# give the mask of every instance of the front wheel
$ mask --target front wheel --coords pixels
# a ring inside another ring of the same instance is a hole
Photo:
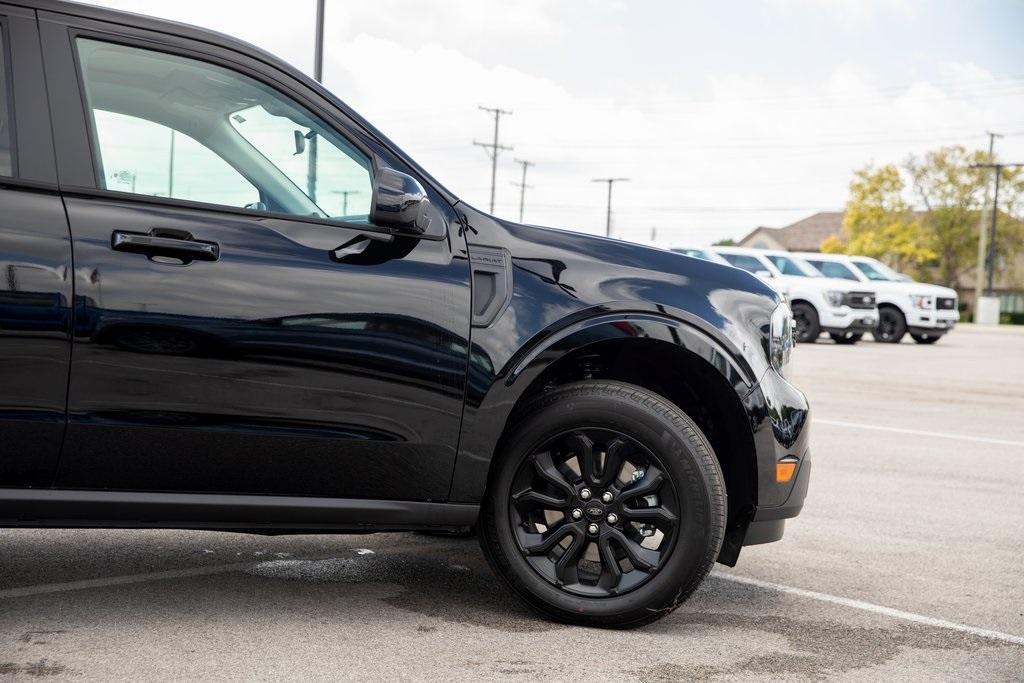
[[[590,626],[626,628],[647,624],[667,614],[688,598],[709,572],[720,550],[726,519],[726,496],[721,471],[711,446],[695,424],[667,400],[640,387],[622,383],[593,381],[570,384],[539,396],[518,415],[498,456],[481,514],[480,541],[492,568],[532,607],[555,620]]]
[[[872,334],[876,342],[887,343],[899,343],[905,335],[907,331],[907,326],[905,318],[900,310],[889,306],[879,309],[879,322]]]
[[[792,310],[794,318],[794,334],[795,338],[798,343],[814,343],[820,335],[821,331],[818,314],[814,307],[807,303],[799,302],[792,305]]]
[[[829,335],[836,344],[845,345],[850,345],[855,344],[861,340],[864,334],[862,333],[843,332],[845,333],[829,333]]]
[[[917,333],[911,332],[911,336],[917,344],[933,344],[937,342],[942,335],[939,335],[926,332],[922,333]]]

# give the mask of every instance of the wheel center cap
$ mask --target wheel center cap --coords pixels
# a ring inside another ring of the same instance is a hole
[[[603,519],[605,514],[605,507],[599,503],[591,502],[585,506],[584,511],[585,514],[588,519],[595,521]]]

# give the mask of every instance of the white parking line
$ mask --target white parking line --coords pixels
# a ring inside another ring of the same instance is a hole
[[[242,570],[254,566],[251,562],[191,568],[141,574],[118,576],[14,588],[0,590],[0,599],[17,598],[45,594],[131,584],[170,579],[203,576]]]
[[[814,423],[851,428],[890,432],[932,437],[962,440],[983,443],[1003,445],[1018,447],[1024,447],[1024,441],[1016,441],[951,433],[873,425],[817,418],[812,418]]]
[[[736,583],[748,585],[848,607],[934,627],[951,630],[1017,645],[1024,646],[1024,636],[1020,636],[971,626],[934,618],[862,601],[764,581],[714,570],[713,577]]]

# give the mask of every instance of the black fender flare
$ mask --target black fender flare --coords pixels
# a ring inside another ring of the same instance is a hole
[[[630,337],[652,339],[671,344],[702,359],[718,372],[737,394],[741,402],[756,388],[759,373],[729,341],[697,324],[662,312],[622,311],[605,312],[553,326],[537,334],[509,359],[478,404],[467,403],[464,410],[463,424],[449,500],[464,502],[479,502],[483,497],[493,456],[513,410],[534,381],[548,368],[570,353],[587,346],[610,340],[622,340]]]

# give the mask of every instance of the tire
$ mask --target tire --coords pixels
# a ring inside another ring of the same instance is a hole
[[[876,342],[885,343],[899,343],[903,338],[907,332],[907,327],[906,320],[902,312],[897,308],[890,306],[886,306],[879,309],[879,322],[872,334]]]
[[[692,420],[663,398],[637,386],[611,381],[590,381],[566,385],[537,397],[515,416],[492,471],[479,522],[480,543],[491,566],[526,603],[548,618],[573,624],[613,628],[631,628],[650,623],[674,610],[692,594],[711,569],[722,544],[726,518],[726,493],[719,464],[711,446]],[[564,513],[543,509],[543,527],[539,526],[538,509],[556,503]],[[556,537],[568,545],[550,545]],[[576,452],[603,456],[576,457]],[[600,530],[595,534],[587,528],[592,524]],[[593,488],[589,498],[582,491]]]
[[[830,338],[837,344],[842,345],[851,345],[855,344],[861,340],[863,336],[863,333],[829,333]]]
[[[938,335],[929,333],[916,333],[910,332],[911,336],[916,343],[928,345],[936,343],[940,339],[942,335]]]
[[[798,343],[814,343],[820,335],[821,331],[818,314],[814,307],[807,303],[799,302],[792,305],[792,311],[794,316],[795,330],[795,338]]]

